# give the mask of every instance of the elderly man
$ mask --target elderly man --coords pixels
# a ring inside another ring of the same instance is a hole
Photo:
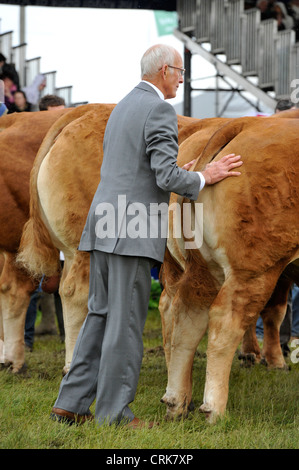
[[[79,250],[90,252],[90,285],[87,316],[78,337],[70,370],[62,381],[59,393],[51,415],[55,420],[81,423],[91,418],[89,407],[96,398],[95,418],[98,423],[121,423],[132,428],[142,427],[146,424],[136,417],[128,406],[134,399],[138,382],[143,352],[142,334],[147,314],[151,283],[151,269],[156,262],[163,262],[166,240],[161,224],[162,214],[157,212],[151,217],[151,205],[168,204],[171,191],[195,200],[205,184],[213,184],[229,176],[239,176],[239,171],[229,171],[242,165],[240,156],[230,155],[226,156],[200,173],[189,172],[177,166],[178,139],[177,117],[173,107],[165,100],[176,96],[177,89],[183,81],[184,70],[181,56],[174,48],[164,45],[156,45],[147,50],[141,60],[141,72],[142,80],[114,109],[107,124],[103,143],[104,155],[101,171],[101,181],[95,194],[81,238]],[[139,216],[136,225],[136,212]],[[167,222],[167,210],[164,216]]]

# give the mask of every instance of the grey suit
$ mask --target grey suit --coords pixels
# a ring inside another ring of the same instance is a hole
[[[135,396],[143,353],[142,334],[146,318],[151,284],[150,270],[155,261],[163,262],[167,236],[161,232],[161,219],[167,222],[167,210],[161,213],[157,208],[160,203],[168,204],[170,192],[175,192],[196,201],[199,192],[200,180],[197,174],[180,169],[176,163],[178,149],[177,138],[177,117],[172,106],[159,98],[158,94],[149,84],[141,82],[114,109],[107,124],[104,140],[104,156],[101,172],[101,181],[95,194],[80,241],[79,250],[91,252],[90,273],[89,312],[78,337],[70,370],[62,382],[55,407],[81,414],[86,414],[92,401],[96,398],[96,408],[95,417],[98,422],[119,422],[123,419],[133,420],[134,415],[128,406]],[[140,215],[137,225],[143,225],[143,233],[136,231],[136,212]],[[153,229],[152,224],[153,211],[155,225]]]
[[[168,103],[160,99],[154,89],[146,83],[142,82],[121,101],[113,111],[107,125],[104,141],[104,158],[101,170],[101,181],[95,194],[83,232],[79,249],[85,251],[96,250],[125,255],[146,256],[163,262],[165,250],[166,237],[160,238],[136,238],[122,237],[119,231],[127,232],[122,225],[125,218],[127,227],[132,217],[125,212],[120,214],[122,209],[118,210],[118,195],[125,196],[126,200],[126,208],[132,203],[142,203],[147,209],[150,205],[153,213],[155,208],[154,204],[168,203],[171,191],[196,201],[199,192],[200,180],[197,174],[188,172],[179,168],[176,163],[178,150],[177,137],[177,117],[173,107]],[[111,203],[115,211],[115,236],[103,238],[96,236],[95,228],[100,216],[95,214],[97,206],[102,203]],[[148,209],[148,229],[151,222]],[[163,213],[158,212],[159,219],[163,218]],[[161,227],[161,219],[158,226]],[[167,219],[167,214],[164,223]]]

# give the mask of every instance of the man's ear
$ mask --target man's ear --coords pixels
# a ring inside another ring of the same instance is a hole
[[[161,70],[162,74],[163,81],[164,80],[165,80],[167,76],[168,71],[168,67],[167,64],[164,64]]]

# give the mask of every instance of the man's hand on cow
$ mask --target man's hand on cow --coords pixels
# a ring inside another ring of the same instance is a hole
[[[230,154],[225,156],[224,156],[218,161],[214,161],[206,165],[206,166],[202,173],[205,179],[206,185],[211,185],[216,183],[226,178],[227,177],[238,176],[242,174],[238,171],[231,171],[232,169],[240,167],[243,163],[241,160],[241,155]]]

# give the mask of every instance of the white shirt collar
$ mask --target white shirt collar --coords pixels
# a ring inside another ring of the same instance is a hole
[[[150,82],[146,81],[147,80],[142,80],[142,82],[146,83],[152,87],[157,93],[162,100],[164,100],[165,99],[163,94],[160,89]]]

